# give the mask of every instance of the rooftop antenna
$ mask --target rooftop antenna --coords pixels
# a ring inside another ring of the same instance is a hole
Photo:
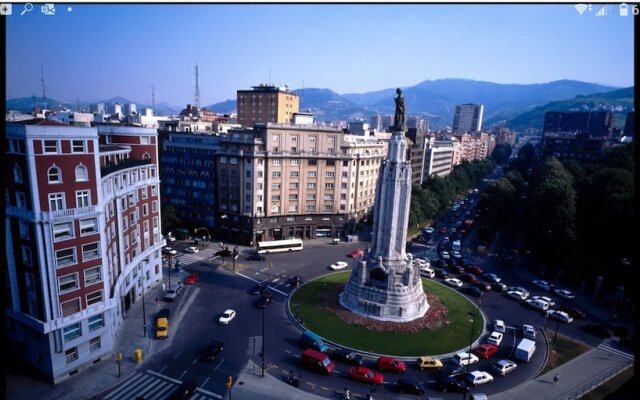
[[[195,70],[195,99],[194,104],[197,109],[201,108],[200,107],[200,99],[199,78],[199,67],[197,62],[196,61]]]
[[[153,85],[151,87],[151,91],[152,111],[156,112],[155,111],[155,89]]]
[[[44,76],[43,68],[41,65],[41,87],[43,102],[43,108],[46,109],[46,90]]]

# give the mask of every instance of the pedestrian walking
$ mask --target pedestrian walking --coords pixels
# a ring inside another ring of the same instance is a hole
[[[162,290],[165,291],[166,290],[166,286],[165,282],[162,282]]]
[[[554,385],[557,384],[558,384],[560,376],[559,373],[556,373],[553,378]]]

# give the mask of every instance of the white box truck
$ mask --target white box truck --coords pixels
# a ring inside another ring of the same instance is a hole
[[[461,244],[460,240],[454,240],[452,243],[452,251],[461,251]]]
[[[525,338],[521,340],[516,349],[514,355],[515,358],[526,362],[530,361],[531,358],[536,349],[535,341]]]

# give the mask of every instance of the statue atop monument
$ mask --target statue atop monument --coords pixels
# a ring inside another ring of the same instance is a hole
[[[394,128],[394,131],[400,131],[405,132],[405,103],[403,94],[401,89],[397,87],[396,91],[397,95],[394,99],[395,103]]]

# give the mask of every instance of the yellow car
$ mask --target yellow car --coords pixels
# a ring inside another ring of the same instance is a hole
[[[164,339],[168,337],[168,319],[164,317],[161,317],[156,319],[156,338],[159,339]]]
[[[423,357],[419,357],[416,361],[418,367],[422,370],[426,368],[440,368],[444,365],[443,364],[439,359],[434,359],[436,358],[425,356],[421,356]]]

